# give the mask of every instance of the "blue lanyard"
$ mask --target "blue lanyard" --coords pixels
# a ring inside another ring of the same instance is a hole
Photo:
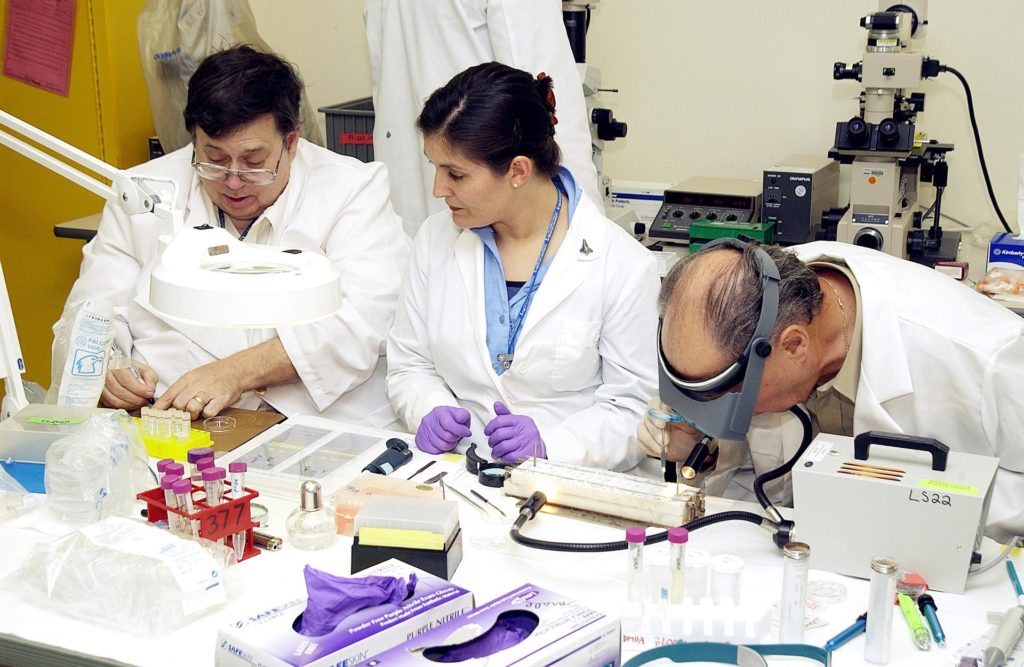
[[[240,234],[238,240],[243,242],[258,218],[252,220]],[[225,215],[222,209],[217,208],[219,225],[223,230],[225,227]]]
[[[552,217],[530,279],[522,289],[528,290],[515,317],[510,324],[508,340],[507,355],[499,355],[506,357],[502,360],[504,367],[508,369],[511,365],[518,336],[531,302],[534,293],[537,289],[536,281],[557,222],[562,204],[562,190],[556,185],[557,200]]]

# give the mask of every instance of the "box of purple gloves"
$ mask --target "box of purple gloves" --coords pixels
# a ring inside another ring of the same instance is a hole
[[[221,629],[217,637],[215,663],[218,667],[350,667],[422,634],[472,609],[473,599],[471,592],[393,558],[362,571],[350,578],[335,576],[306,567],[307,596],[259,609]]]
[[[562,667],[617,667],[620,663],[619,620],[590,609],[575,601],[530,584],[526,584],[423,634],[417,635],[401,645],[359,663],[360,667],[404,667],[412,665],[459,664],[486,664],[490,667],[541,665],[558,665]]]

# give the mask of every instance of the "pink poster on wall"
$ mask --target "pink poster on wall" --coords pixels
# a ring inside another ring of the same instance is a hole
[[[3,74],[7,76],[64,96],[68,96],[76,4],[75,0],[9,0],[4,43]]]

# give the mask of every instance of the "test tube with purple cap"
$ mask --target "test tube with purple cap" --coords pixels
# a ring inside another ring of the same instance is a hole
[[[204,470],[215,466],[215,462],[213,456],[211,456],[201,458],[194,462],[193,467],[192,481],[198,483],[203,481],[202,474]]]
[[[212,448],[208,447],[199,447],[197,448],[188,449],[186,456],[187,462],[193,467],[190,471],[190,477],[197,478],[194,468],[196,462],[203,458],[215,456]]]
[[[181,478],[177,475],[165,474],[160,478],[160,486],[163,491],[165,504],[171,508],[177,508],[177,502],[175,494],[173,490],[173,484]],[[173,532],[177,532],[177,516],[172,512],[168,512],[167,518],[169,527]]]
[[[231,485],[231,494],[233,498],[239,498],[245,494],[245,475],[247,471],[247,466],[246,462],[236,461],[229,464],[229,468]]]
[[[213,466],[203,469],[201,473],[206,497],[205,501],[206,505],[211,507],[221,504],[223,500],[224,481],[226,477],[226,472],[224,468]]]
[[[186,479],[179,479],[173,483],[172,488],[176,498],[176,504],[177,508],[190,515],[194,513],[194,507],[192,495],[192,485],[190,480]],[[192,536],[197,536],[198,532],[197,521],[191,521],[190,531],[186,528],[190,522],[180,519],[180,533],[191,532]]]

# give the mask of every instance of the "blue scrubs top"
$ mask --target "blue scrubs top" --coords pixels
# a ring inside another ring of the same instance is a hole
[[[487,345],[492,367],[497,375],[502,375],[506,369],[497,356],[508,353],[508,340],[511,321],[517,314],[528,294],[538,289],[551,262],[552,253],[545,257],[534,284],[525,284],[511,296],[504,273],[492,226],[472,230],[480,237],[484,247],[484,289]],[[553,182],[565,193],[568,207],[567,212],[570,223],[576,207],[582,196],[582,191],[566,168],[561,167]]]

